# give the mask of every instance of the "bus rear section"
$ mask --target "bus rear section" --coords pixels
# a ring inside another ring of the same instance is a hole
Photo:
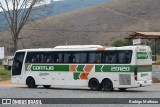
[[[134,76],[135,82],[135,86],[145,86],[152,85],[152,58],[151,51],[150,47],[146,46],[139,46],[138,48],[137,46],[135,53],[136,51],[136,66],[134,70]]]

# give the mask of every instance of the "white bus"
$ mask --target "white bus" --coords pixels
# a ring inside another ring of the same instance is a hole
[[[125,90],[128,88],[146,86],[152,84],[152,68],[151,49],[147,46],[134,46],[114,47],[110,47],[106,48],[102,46],[98,45],[77,45],[73,46],[58,46],[54,48],[46,49],[28,49],[20,50],[16,51],[14,58],[12,69],[12,83],[25,84],[30,88],[35,88],[41,85],[48,89],[51,86],[70,86],[90,87],[90,89],[95,91],[99,90],[112,91],[115,87],[121,90]]]

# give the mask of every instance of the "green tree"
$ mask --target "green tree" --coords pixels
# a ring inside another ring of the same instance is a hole
[[[123,40],[118,40],[113,42],[112,45],[113,46],[115,47],[126,46],[130,45],[130,41],[126,39],[121,39]]]

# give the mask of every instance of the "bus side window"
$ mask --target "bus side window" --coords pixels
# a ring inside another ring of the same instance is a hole
[[[46,61],[46,63],[52,63],[53,61],[52,56],[50,55],[48,55]]]
[[[102,61],[102,53],[100,52],[91,52],[87,55],[89,55],[88,58],[88,63],[101,63]]]
[[[122,63],[126,63],[125,53],[124,52],[120,52],[119,51],[118,56],[119,61],[117,62]]]
[[[101,53],[96,53],[96,61],[94,62],[98,63],[101,63]]]
[[[63,63],[63,54],[62,53],[58,53],[58,58],[56,60],[57,63]]]
[[[83,53],[85,52],[81,53],[80,54],[80,63],[86,63],[87,61],[87,53]]]
[[[80,62],[80,53],[74,53],[75,59],[74,57],[73,62],[78,63]]]
[[[64,63],[69,63],[69,58],[70,54],[68,53],[64,53]]]
[[[70,52],[69,59],[69,63],[86,63],[87,61],[87,53],[81,52],[72,52],[71,54]]]
[[[37,61],[35,57],[33,57],[31,62],[34,63],[38,62]]]
[[[132,52],[130,51],[119,51],[118,54],[118,63],[130,63],[131,62]]]
[[[104,57],[105,55],[105,63],[110,63],[108,64],[116,63],[116,52],[113,51],[109,52],[110,51],[106,52],[105,53]]]
[[[31,63],[32,61],[32,59],[30,55],[28,54],[30,53],[27,53],[27,57],[26,58],[25,63]]]
[[[46,58],[45,53],[40,53],[39,56],[39,63],[45,63],[46,62]]]
[[[95,63],[96,59],[96,53],[90,52],[89,55],[88,59],[89,57],[88,63]]]
[[[38,61],[37,57],[38,53],[34,52],[28,52],[27,55],[25,63],[37,63]]]
[[[54,63],[59,63],[57,62],[59,58],[58,56],[58,53],[54,52],[52,54],[52,58],[51,62]]]
[[[68,64],[69,63],[74,63],[75,62],[75,58],[74,54],[70,53],[69,56]]]

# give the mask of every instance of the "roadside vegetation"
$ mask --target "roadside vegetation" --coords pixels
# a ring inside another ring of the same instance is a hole
[[[10,80],[11,76],[11,71],[9,70],[4,69],[4,68],[1,64],[0,66],[0,81],[6,80]]]
[[[112,43],[112,46],[118,47],[122,46],[126,46],[130,45],[130,41],[126,39],[121,39],[123,40],[117,40]]]

